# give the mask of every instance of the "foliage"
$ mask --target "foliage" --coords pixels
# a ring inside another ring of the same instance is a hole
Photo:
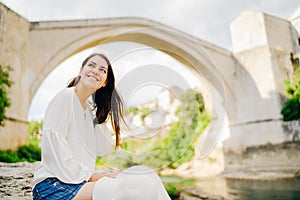
[[[140,164],[146,165],[150,167],[157,168],[165,167],[176,168],[182,164],[191,160],[194,155],[194,148],[193,143],[197,140],[201,133],[210,122],[210,118],[208,114],[205,110],[204,102],[201,94],[193,90],[188,90],[180,96],[181,105],[177,108],[176,114],[180,120],[172,124],[165,134],[158,135],[155,137],[139,140],[129,140],[121,143],[121,150],[116,151],[113,155],[101,158],[104,163],[109,163],[120,168],[125,168],[133,165]],[[151,110],[142,109],[144,111],[138,111],[135,109],[131,108],[136,114],[143,113],[151,114]]]
[[[139,111],[137,107],[134,107],[132,106],[127,109],[127,113],[134,113],[132,114],[137,115]]]
[[[8,97],[8,89],[10,88],[13,83],[10,79],[10,77],[9,75],[12,70],[12,68],[8,66],[1,66],[0,64],[0,126],[4,126],[5,114],[6,108],[8,108],[11,104],[10,100]]]
[[[180,120],[172,125],[168,132],[168,136],[161,140],[160,138],[154,138],[158,141],[154,143],[156,144],[153,149],[155,152],[144,161],[145,164],[155,167],[162,167],[167,166],[170,168],[175,168],[179,167],[182,163],[189,162],[193,158],[194,154],[194,148],[193,144],[198,138],[206,126],[210,121],[209,115],[205,111],[204,101],[201,94],[193,90],[188,90],[180,96],[181,106],[177,109],[182,111],[181,112],[177,112],[181,120]]]
[[[290,96],[290,98],[285,102],[283,107],[281,111],[282,116],[284,121],[299,120],[300,118],[300,68],[296,69],[296,70],[292,80],[287,80],[285,81],[286,87],[286,91]]]
[[[28,129],[29,134],[34,137],[40,137],[42,132],[43,121],[42,120],[40,121],[33,121],[29,122]]]
[[[131,140],[120,144],[120,145],[122,149],[131,150],[136,149],[140,147],[140,143],[138,143],[138,142],[134,140]]]
[[[283,121],[290,121],[300,119],[300,104],[299,99],[295,98],[290,98],[285,102],[283,107],[281,113],[283,116]]]
[[[163,183],[168,193],[172,200],[173,199],[178,199],[180,192],[184,190],[184,188],[194,186],[195,182],[195,179],[189,179],[177,176],[165,176],[161,177],[164,182]]]
[[[150,114],[156,110],[152,108],[153,109],[151,109],[147,107],[138,109],[137,107],[130,107],[127,109],[127,113],[133,113],[135,115],[139,115],[142,122],[144,122],[145,118],[146,117]]]
[[[141,114],[142,112],[141,117],[141,121],[143,121],[144,123],[145,118],[151,113],[154,111],[149,108],[144,108],[142,109],[141,110]]]
[[[172,183],[173,184],[165,183],[164,185],[166,189],[168,194],[171,198],[172,199],[177,199],[179,196],[180,192],[178,188],[179,188],[178,186]]]
[[[35,138],[29,138],[28,143],[28,144],[20,146],[15,150],[10,150],[0,151],[0,162],[6,162],[10,163],[19,162],[26,162],[24,161],[31,162],[40,161],[41,159],[41,155],[40,140],[39,140]]]

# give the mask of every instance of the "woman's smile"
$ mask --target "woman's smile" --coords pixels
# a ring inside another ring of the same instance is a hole
[[[87,77],[93,79],[98,82],[99,81],[100,81],[96,76],[92,75],[89,75],[88,73]]]

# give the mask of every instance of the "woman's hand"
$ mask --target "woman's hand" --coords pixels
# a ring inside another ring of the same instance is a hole
[[[93,174],[88,181],[89,182],[95,182],[104,177],[116,178],[116,177],[118,173],[104,173],[102,174]]]

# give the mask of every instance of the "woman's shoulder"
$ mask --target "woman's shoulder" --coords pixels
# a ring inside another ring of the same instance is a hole
[[[74,93],[74,89],[71,87],[69,88],[64,88],[57,93],[56,97],[59,97],[57,98],[62,97],[63,98],[72,97],[73,93]]]
[[[65,88],[61,90],[54,96],[54,98],[50,101],[54,102],[52,101],[59,101],[68,102],[69,99],[70,101],[73,96],[74,91],[73,88]]]

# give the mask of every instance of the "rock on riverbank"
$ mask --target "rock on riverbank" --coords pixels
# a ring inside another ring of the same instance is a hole
[[[225,200],[227,199],[219,195],[210,194],[199,190],[193,187],[185,187],[181,192],[179,198],[179,200]]]
[[[33,172],[37,164],[38,163],[29,163],[25,162],[19,163],[1,163],[0,161],[0,199],[7,200],[27,200],[32,199],[31,190],[32,189],[31,185],[33,177]]]

